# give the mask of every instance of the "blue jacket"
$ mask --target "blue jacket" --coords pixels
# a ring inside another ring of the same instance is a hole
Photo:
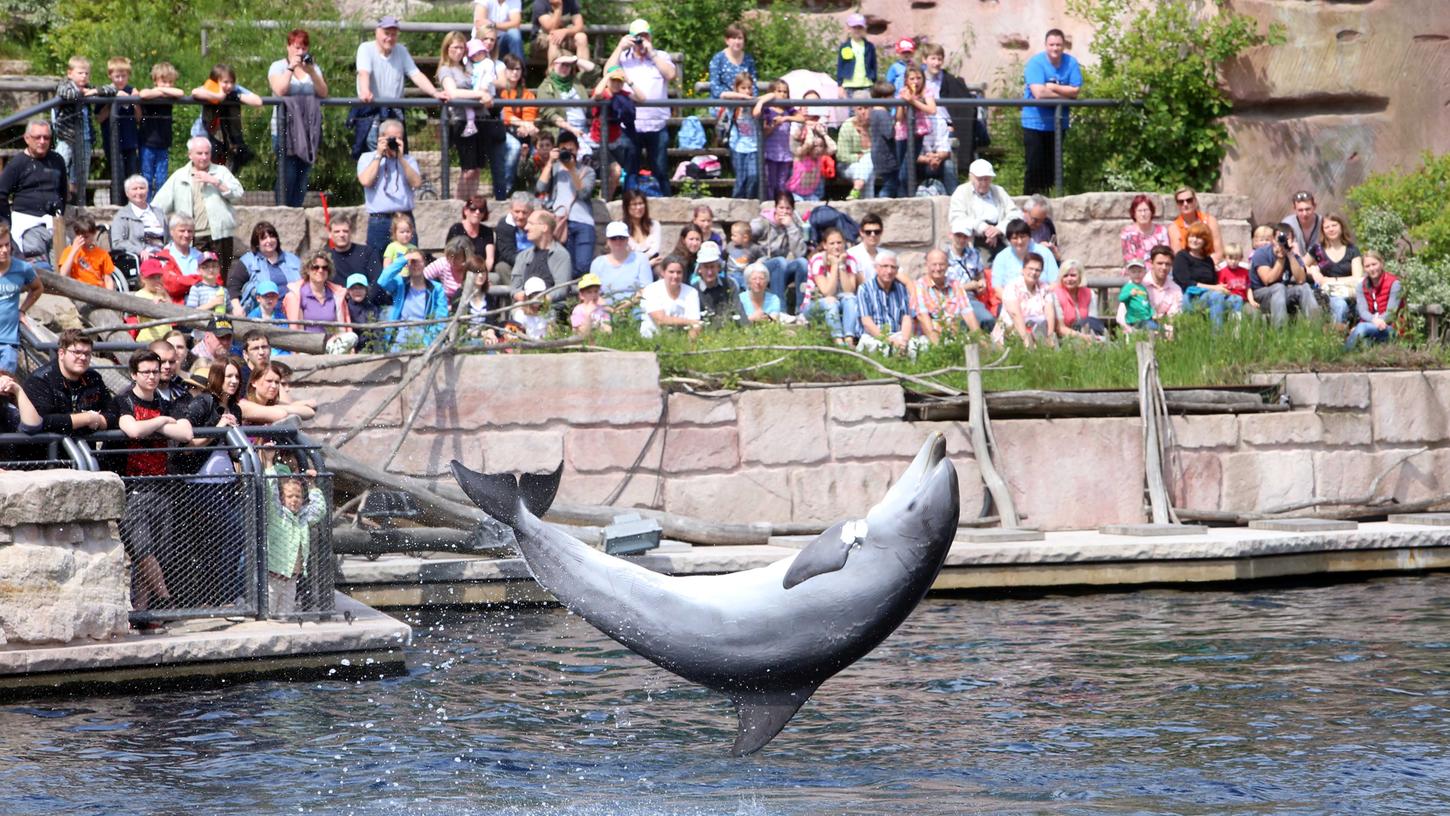
[[[392,304],[389,308],[388,321],[402,320],[406,292],[409,286],[408,277],[400,274],[407,262],[405,257],[400,257],[382,271],[377,284],[392,297]],[[436,323],[426,326],[395,329],[392,345],[402,345],[420,340],[424,344],[430,344],[445,327],[446,323]],[[429,280],[425,312],[425,319],[436,320],[449,317],[449,306],[443,285],[440,281]]]
[[[844,85],[855,73],[855,61],[861,58],[859,54],[855,54],[849,36],[839,44],[837,51],[837,64],[835,77],[838,84]],[[869,40],[865,40],[865,75],[868,80],[873,83],[877,80],[878,67],[876,50],[874,46]],[[842,53],[848,47],[852,48],[853,56],[850,60],[843,58]]]

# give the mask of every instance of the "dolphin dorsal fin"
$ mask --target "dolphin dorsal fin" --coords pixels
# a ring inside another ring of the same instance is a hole
[[[866,535],[866,521],[859,520],[840,522],[823,532],[796,556],[783,580],[783,588],[789,589],[816,576],[840,570],[845,566],[850,552],[864,540]]]
[[[732,750],[732,756],[747,756],[760,750],[778,734],[815,690],[815,686],[783,692],[733,694],[732,699],[736,704],[739,721],[739,732]]]

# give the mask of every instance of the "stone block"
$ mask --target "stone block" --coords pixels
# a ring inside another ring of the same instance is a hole
[[[1236,511],[1261,510],[1311,498],[1314,488],[1314,467],[1312,455],[1309,451],[1278,451],[1274,452],[1246,452],[1226,454],[1222,457],[1223,472],[1221,509]]]
[[[375,386],[398,381],[405,371],[405,361],[394,359],[361,361],[344,365],[335,365],[341,358],[329,355],[290,354],[286,358],[286,363],[294,369],[293,381],[295,389],[323,385],[362,385]],[[317,368],[322,363],[328,364],[327,368]]]
[[[78,520],[96,520],[119,519],[124,514],[125,502],[124,490],[120,477],[113,473],[64,470],[22,471],[0,472],[0,517],[6,525],[63,523]]]
[[[1358,526],[1357,522],[1307,517],[1285,518],[1263,519],[1250,521],[1248,525],[1251,529],[1280,532],[1299,533],[1343,532],[1356,530]]]
[[[1139,537],[1163,537],[1187,535],[1203,535],[1207,534],[1207,528],[1200,525],[1145,523],[1136,524],[1111,524],[1102,526],[1099,531],[1104,535]]]
[[[760,521],[783,522],[792,520],[792,501],[789,475],[787,469],[748,468],[729,474],[675,477],[665,481],[665,509],[670,512],[713,521],[744,523]]]
[[[954,540],[958,543],[983,544],[992,544],[1041,541],[1045,540],[1045,534],[1040,531],[1033,530],[998,528],[984,528],[960,530]]]
[[[851,423],[871,419],[901,419],[905,413],[904,390],[898,385],[862,385],[828,389],[828,402],[831,420],[835,424]]]
[[[826,428],[826,397],[824,389],[782,390],[755,390],[741,395],[737,404],[740,452],[742,460],[748,463],[803,465],[825,460],[829,455]]]
[[[1421,372],[1375,374],[1371,397],[1372,403],[1371,410],[1374,439],[1379,443],[1417,443],[1441,441],[1447,438],[1447,411],[1429,376]]]
[[[1217,218],[1222,222],[1227,219],[1248,221],[1253,218],[1252,202],[1249,198],[1239,195],[1204,193],[1198,193],[1200,205],[1204,210]]]
[[[1239,422],[1236,416],[1228,414],[1213,414],[1193,415],[1171,416],[1175,441],[1180,448],[1189,449],[1236,447],[1239,442]]]
[[[807,469],[793,469],[790,474],[790,486],[794,521],[817,521],[833,523],[844,518],[860,518],[885,494],[894,480],[905,467],[905,462],[900,464],[876,463],[830,463]]]
[[[276,228],[283,249],[299,254],[306,253],[310,245],[308,238],[309,226],[305,210],[298,208],[267,206],[248,206],[236,208],[235,244],[238,256],[249,249],[249,242],[254,226],[263,221],[269,222]],[[326,243],[325,236],[322,243]]]
[[[1222,480],[1222,467],[1218,453],[1182,453],[1177,459],[1181,468],[1178,472],[1175,488],[1172,492],[1177,506],[1202,510],[1215,510],[1220,508]]]
[[[1320,408],[1363,409],[1370,407],[1371,381],[1379,375],[1368,375],[1361,373],[1325,373],[1318,375],[1319,381],[1318,404]]]
[[[712,398],[680,393],[674,393],[669,396],[668,410],[670,426],[681,425],[714,425],[735,422],[737,417],[736,407],[732,397]]]
[[[70,542],[71,533],[55,533],[45,524],[31,526],[33,535],[27,537],[43,541],[49,538],[68,541],[63,545],[23,542],[0,548],[0,628],[12,644],[58,644],[80,639],[107,639],[125,634],[128,628],[127,614],[130,605],[127,561],[121,543],[110,536]],[[83,532],[91,527],[86,521],[67,526]]]
[[[564,442],[569,467],[581,473],[587,473],[628,469],[636,460],[647,443],[653,448],[640,462],[641,470],[654,470],[660,467],[660,438],[664,432],[656,433],[651,443],[652,428],[645,427],[615,429],[607,428],[571,428],[565,431]]]
[[[1291,373],[1284,376],[1284,392],[1294,409],[1309,408],[1316,406],[1319,402],[1320,382],[1319,375],[1315,373]]]
[[[446,242],[446,233],[451,226],[459,221],[461,202],[455,199],[440,199],[416,201],[413,212],[417,233],[416,241],[419,247],[432,250],[441,250]],[[354,234],[357,241],[357,231],[355,227]],[[497,222],[495,217],[490,223]]]
[[[888,458],[909,460],[916,455],[929,435],[915,426],[918,424],[900,421],[886,421],[834,428],[830,432],[830,442],[833,458],[837,460],[871,460]]]
[[[417,477],[432,477],[447,474],[449,462],[455,458],[472,469],[484,469],[484,461],[481,454],[481,441],[479,435],[420,431],[415,429],[406,436],[387,471]],[[397,432],[390,430],[369,430],[361,433],[342,448],[343,452],[375,467],[381,467],[397,439]]]
[[[1038,529],[1050,530],[1091,528],[1110,523],[1130,523],[1144,520],[1143,456],[1140,426],[1136,418],[1102,419],[1010,420],[992,423],[997,445],[998,466],[1011,490],[1019,513]]]
[[[381,404],[381,412],[368,423],[368,427],[402,427],[404,412],[401,395],[393,397],[394,388],[388,385],[368,386],[310,386],[293,389],[296,399],[317,399],[317,412],[315,417],[307,423],[309,429],[328,430],[338,429],[345,430],[360,426]]]
[[[1334,448],[1371,445],[1373,441],[1371,417],[1367,413],[1357,412],[1321,412],[1319,416],[1323,430],[1323,442],[1325,446]]]
[[[833,202],[832,205],[859,222],[868,212],[876,212],[883,220],[883,245],[893,249],[914,249],[924,251],[937,244],[938,222],[945,229],[945,217],[937,218],[936,208],[931,198],[900,198],[891,200],[881,199]]]
[[[1120,243],[1117,239],[1117,229],[1114,230],[1112,240],[1104,240],[1103,223],[1093,220],[1066,220],[1054,218],[1058,233],[1058,243],[1063,251],[1089,268],[1110,268],[1116,271],[1122,269],[1122,256]],[[1123,204],[1123,214],[1127,212],[1127,203]]]
[[[1390,514],[1387,520],[1391,523],[1404,524],[1420,526],[1450,527],[1450,513],[1419,513],[1415,514]]]
[[[664,438],[664,471],[671,473],[680,473],[734,469],[740,462],[738,435],[734,427],[712,428],[685,428],[671,428]]]
[[[604,503],[628,476],[623,491],[612,505],[618,507],[656,507],[656,490],[660,483],[659,475],[651,473],[638,473],[631,475],[624,472],[605,474],[580,474],[567,469],[562,476],[556,501],[598,505]]]
[[[1305,445],[1318,443],[1323,438],[1323,428],[1318,414],[1306,411],[1292,411],[1280,413],[1259,413],[1243,414],[1238,417],[1241,443],[1245,446]]]
[[[552,472],[563,459],[563,431],[493,431],[481,435],[483,462],[486,473],[516,473],[520,472],[543,473]]]

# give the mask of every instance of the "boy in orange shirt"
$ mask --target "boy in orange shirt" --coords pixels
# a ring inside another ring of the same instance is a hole
[[[116,288],[112,279],[115,268],[109,253],[96,245],[97,226],[94,217],[87,213],[80,213],[70,220],[76,234],[72,243],[61,252],[58,273],[87,284],[108,289]]]

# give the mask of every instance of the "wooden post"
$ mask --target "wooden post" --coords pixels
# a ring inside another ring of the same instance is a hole
[[[970,404],[969,419],[974,455],[983,479],[997,509],[1002,528],[1016,529],[1020,523],[1009,489],[995,467],[993,459],[993,446],[990,436],[989,419],[982,386],[980,353],[976,344],[968,343],[965,348],[968,387]]]
[[[1153,524],[1171,524],[1176,523],[1164,476],[1164,454],[1163,431],[1158,422],[1164,410],[1158,394],[1158,374],[1152,343],[1140,341],[1136,345],[1138,368],[1139,409],[1142,421],[1146,482]]]

